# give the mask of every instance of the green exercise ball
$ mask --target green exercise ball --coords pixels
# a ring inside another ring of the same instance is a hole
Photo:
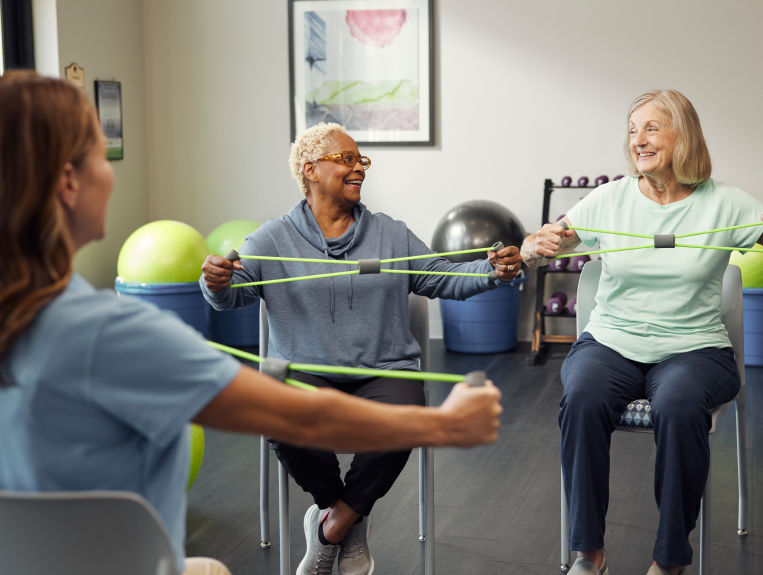
[[[203,462],[205,447],[205,437],[203,427],[195,424],[191,424],[190,455],[190,465],[188,478],[186,487],[186,491],[191,488],[199,472]]]
[[[258,221],[243,219],[237,219],[223,223],[210,232],[206,238],[211,253],[221,256],[227,255],[232,248],[238,250],[248,235],[262,225]]]
[[[209,252],[206,240],[200,233],[188,224],[172,220],[157,220],[144,225],[133,232],[127,239],[119,252],[117,268],[118,274],[122,281],[130,283],[181,283],[198,281],[201,274],[201,266]]]
[[[755,252],[744,252],[734,251],[731,255],[729,263],[740,267],[742,278],[742,286],[745,288],[763,288],[763,253]],[[755,244],[754,249],[763,250],[763,245],[759,244]]]

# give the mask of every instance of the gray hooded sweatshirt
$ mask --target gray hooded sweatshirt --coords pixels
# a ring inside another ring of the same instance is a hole
[[[205,299],[217,310],[237,308],[256,303],[261,296],[268,307],[269,330],[268,355],[294,362],[382,369],[418,369],[419,347],[409,329],[408,296],[411,292],[431,298],[463,299],[496,287],[501,281],[482,277],[381,273],[323,278],[228,289],[213,294],[201,278],[200,283]],[[371,213],[361,202],[354,206],[354,222],[340,238],[325,238],[306,201],[302,201],[281,218],[270,220],[248,236],[239,250],[239,254],[333,260],[389,259],[432,253],[430,249],[401,222],[381,213]],[[352,265],[243,259],[243,270],[234,270],[231,284],[345,271],[358,268]],[[429,258],[382,264],[382,268],[477,273],[489,273],[493,269],[487,259],[464,263],[453,263],[441,257]],[[338,381],[349,381],[353,376],[331,376]]]

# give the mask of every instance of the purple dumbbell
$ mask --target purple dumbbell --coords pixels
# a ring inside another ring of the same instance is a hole
[[[562,301],[562,305],[566,305],[567,301],[567,295],[563,292],[558,291],[553,293],[552,294],[550,298],[550,299],[557,298],[561,300]]]
[[[577,295],[576,295],[572,297],[572,299],[568,302],[567,307],[568,313],[573,316],[576,316],[577,310]]]
[[[597,187],[606,183],[610,181],[609,180],[608,176],[604,175],[601,175],[596,178],[595,183]]]
[[[560,315],[564,313],[565,309],[565,302],[561,298],[557,297],[552,297],[547,300],[545,306],[547,315]]]
[[[587,186],[589,182],[589,178],[586,176],[582,176],[577,180],[577,185],[580,187],[585,187]]]
[[[581,271],[584,265],[590,260],[590,256],[586,255],[581,255],[577,256],[569,257],[570,261],[568,266],[568,270],[573,271]]]
[[[549,263],[549,270],[555,272],[560,272],[564,271],[567,267],[569,263],[569,258],[558,258],[552,259]]]
[[[572,177],[570,176],[564,176],[561,180],[561,186],[564,187],[570,187],[572,183]]]

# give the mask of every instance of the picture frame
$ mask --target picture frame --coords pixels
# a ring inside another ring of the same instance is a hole
[[[124,158],[123,132],[121,86],[120,81],[111,81],[95,80],[95,99],[99,120],[107,142],[107,159],[112,160],[120,160]]]
[[[342,125],[359,145],[410,146],[434,146],[434,65],[433,0],[289,0],[289,46],[291,141],[300,132],[320,122],[336,122]]]

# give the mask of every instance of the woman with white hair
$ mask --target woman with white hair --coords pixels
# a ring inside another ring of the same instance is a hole
[[[206,299],[217,309],[227,309],[256,303],[262,297],[267,303],[270,327],[269,355],[295,362],[381,369],[416,370],[420,349],[409,329],[408,296],[411,292],[434,298],[464,299],[515,278],[522,262],[516,247],[510,246],[491,253],[481,261],[454,264],[439,256],[384,264],[400,270],[492,274],[497,278],[437,275],[369,274],[253,286],[231,289],[230,285],[337,271],[337,264],[249,259],[232,262],[218,256],[209,256],[204,264],[201,283]],[[361,189],[372,160],[360,154],[355,142],[340,125],[321,123],[300,134],[292,146],[289,166],[305,198],[282,218],[269,221],[247,237],[239,252],[250,255],[330,260],[352,260],[402,258],[433,253],[403,223],[381,213],[372,213],[361,201]],[[356,454],[343,481],[335,453],[307,449],[279,442],[275,452],[299,485],[313,496],[315,503],[307,512],[304,523],[308,549],[296,573],[330,573],[338,553],[340,574],[370,574],[375,566],[367,547],[368,516],[375,502],[389,490],[407,462],[410,451]],[[300,373],[297,378],[317,386],[329,386],[362,397],[393,404],[425,404],[422,382],[398,379]]]
[[[569,546],[579,554],[568,575],[605,575],[609,572],[604,542],[609,480],[609,443],[617,418],[632,399],[649,398],[656,446],[655,495],[660,517],[649,575],[678,575],[693,561],[689,535],[695,526],[709,468],[708,435],[712,409],[735,398],[741,384],[729,338],[719,316],[722,282],[730,251],[711,249],[631,249],[645,240],[601,231],[655,235],[655,247],[672,247],[678,234],[692,235],[693,245],[749,247],[763,239],[759,220],[763,204],[737,188],[712,180],[710,157],[696,111],[687,98],[673,89],[646,92],[633,101],[626,116],[625,153],[632,175],[598,187],[567,212],[562,221],[545,225],[523,242],[521,253],[528,266],[544,265],[552,256],[572,252],[580,242],[605,249],[595,308],[584,331],[572,347],[562,366],[561,377],[564,390],[560,404],[561,456],[569,514]],[[693,235],[704,230],[716,230],[713,234]]]

